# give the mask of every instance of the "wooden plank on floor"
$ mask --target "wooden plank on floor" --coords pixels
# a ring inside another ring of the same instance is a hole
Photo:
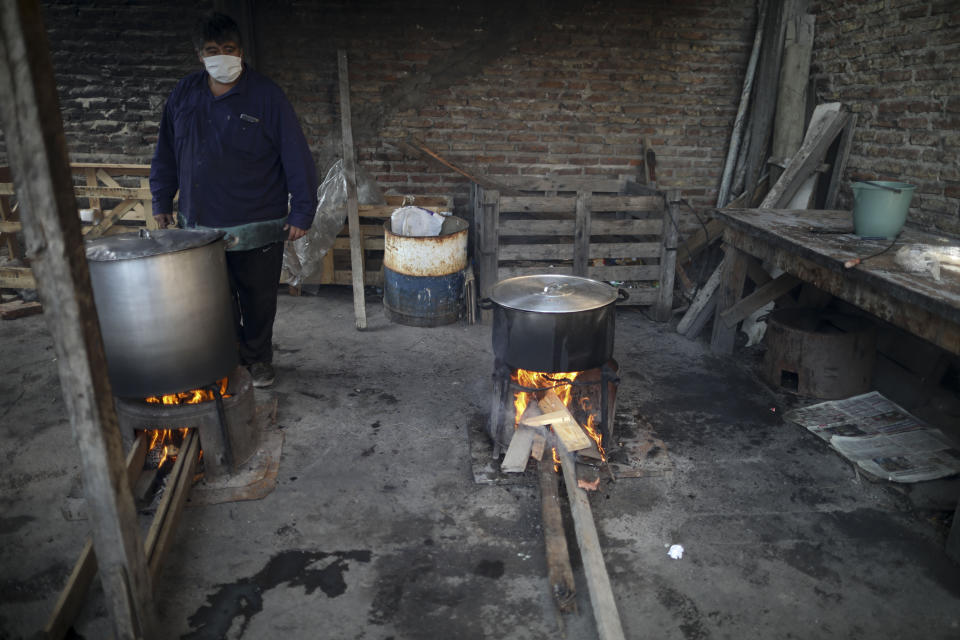
[[[566,449],[560,442],[557,447],[581,557],[595,620],[600,640],[624,640],[625,637],[602,552],[587,493],[579,486],[573,453]]]

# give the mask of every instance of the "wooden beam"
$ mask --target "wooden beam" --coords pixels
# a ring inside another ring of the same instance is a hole
[[[747,264],[747,255],[732,245],[728,244],[725,247],[725,254],[723,262],[723,269],[717,295],[718,295],[711,342],[711,348],[713,352],[723,354],[731,354],[733,351],[736,333],[736,327],[728,327],[720,318],[720,314],[728,308],[734,305],[741,297],[746,278]]]
[[[33,272],[30,268],[22,267],[0,267],[0,288],[27,289],[37,289],[37,284]]]
[[[804,135],[806,103],[806,92],[810,68],[810,61],[814,37],[814,16],[809,13],[787,16],[782,65],[780,74],[771,152],[774,158],[782,158],[791,157],[801,145]],[[771,179],[775,184],[783,171],[775,165],[771,165],[770,170]]]
[[[784,208],[806,179],[812,175],[823,160],[829,147],[846,124],[849,115],[845,110],[825,115],[819,127],[811,129],[797,153],[792,157],[780,179],[773,185],[761,203],[760,208]]]
[[[87,593],[97,572],[97,561],[93,549],[93,539],[88,537],[66,585],[62,591],[44,628],[44,633],[47,640],[59,640],[65,637],[69,629],[81,612]],[[126,458],[127,481],[132,488],[135,484],[143,468],[148,448],[147,438],[145,432],[140,432]]]
[[[338,50],[338,63],[342,137],[343,164],[347,190],[347,209],[351,248],[351,265],[356,329],[365,329],[367,325],[365,304],[363,236],[360,230],[357,195],[355,154],[353,141],[347,54],[345,50]]]
[[[854,112],[850,117],[841,135],[840,140],[835,159],[832,164],[832,168],[830,180],[823,209],[834,209],[844,173],[847,163],[852,145],[854,132],[858,116]]]
[[[591,193],[584,191],[579,191],[576,198],[573,257],[573,263],[574,275],[586,277],[589,264],[591,225]]]
[[[578,484],[574,456],[558,442],[557,451],[560,461],[577,539],[595,620],[600,640],[621,640],[625,639],[616,603],[603,557],[587,494]]]
[[[733,173],[739,153],[743,137],[743,130],[747,118],[748,108],[760,52],[763,42],[765,19],[767,8],[767,0],[762,0],[759,4],[755,35],[751,55],[747,67],[739,102],[738,111],[736,115],[721,180],[717,203],[718,208],[726,207],[729,196]]]
[[[733,327],[748,316],[768,303],[787,293],[803,281],[788,273],[783,273],[777,278],[772,280],[755,290],[749,295],[745,297],[731,307],[720,313],[720,319],[729,327]]]
[[[84,235],[86,239],[90,240],[98,238],[104,235],[108,229],[125,215],[135,208],[139,201],[134,199],[128,199],[123,201],[110,211],[106,213],[101,221],[95,225],[86,229]]]
[[[552,455],[538,462],[538,475],[541,497],[541,510],[549,582],[551,594],[560,612],[566,613],[576,610],[576,590],[562,518],[559,499],[557,473],[554,468]]]
[[[676,251],[678,235],[678,226],[680,193],[676,191],[670,191],[667,196],[667,204],[663,221],[662,252],[660,258],[660,266],[658,298],[654,310],[654,318],[662,323],[670,320],[672,314],[673,296],[677,258]]]
[[[0,115],[20,207],[27,249],[54,343],[64,401],[76,441],[96,554],[114,636],[121,638],[154,638],[160,635],[152,599],[152,589],[130,487],[124,476],[124,454],[83,245],[51,61],[39,1],[0,2],[0,109]]]
[[[677,332],[689,338],[695,338],[714,314],[716,306],[716,293],[719,287],[723,266],[722,260],[702,288],[698,291],[686,313],[677,325]]]

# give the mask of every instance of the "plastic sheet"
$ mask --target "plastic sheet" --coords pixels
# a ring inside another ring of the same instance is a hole
[[[941,269],[960,270],[960,247],[949,246],[941,247],[922,244],[911,244],[904,246],[898,250],[895,256],[895,262],[909,272],[920,273],[929,272],[937,282],[941,281]]]
[[[346,179],[341,158],[332,165],[318,189],[318,204],[312,225],[303,237],[293,242],[286,242],[283,260],[283,271],[287,276],[286,283],[298,287],[320,269],[326,253],[332,248],[338,233],[343,228],[347,215],[347,198]],[[379,185],[363,168],[358,166],[356,174],[358,204],[374,205],[385,204]]]

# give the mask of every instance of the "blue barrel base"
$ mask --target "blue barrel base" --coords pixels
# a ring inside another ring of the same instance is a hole
[[[463,270],[445,276],[408,276],[384,267],[384,279],[383,300],[386,316],[393,322],[410,326],[427,327],[439,326],[456,322],[460,316],[464,277]]]

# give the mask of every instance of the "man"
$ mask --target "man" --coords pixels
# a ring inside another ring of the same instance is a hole
[[[317,203],[317,177],[312,156],[292,106],[278,86],[243,63],[239,28],[229,16],[213,12],[199,22],[192,40],[204,69],[188,75],[178,83],[164,106],[150,177],[154,216],[161,229],[173,224],[173,199],[179,188],[178,225],[184,228],[216,228],[227,232],[227,267],[233,296],[241,362],[249,368],[256,388],[273,384],[272,338],[283,253],[283,240],[294,240],[304,235],[312,223]]]

